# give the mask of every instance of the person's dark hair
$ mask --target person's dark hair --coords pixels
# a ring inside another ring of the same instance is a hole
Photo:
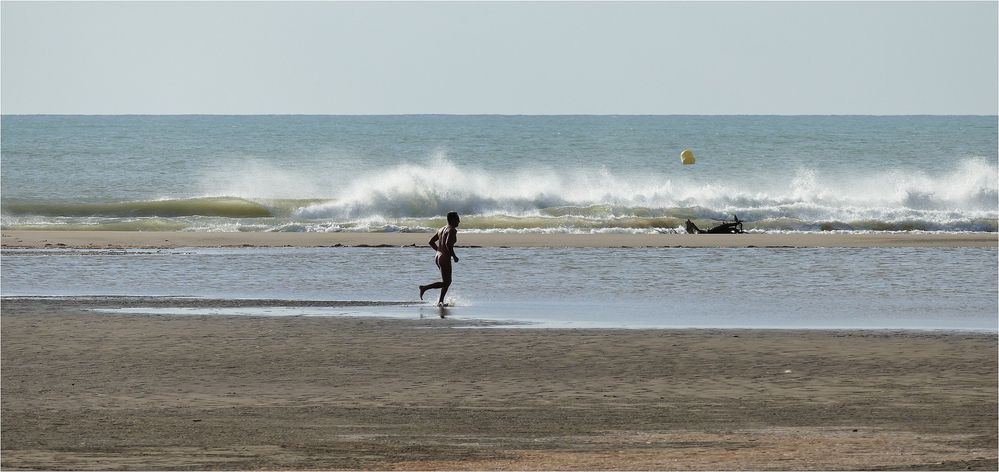
[[[447,213],[446,217],[447,217],[448,224],[453,226],[459,221],[459,217],[457,212],[453,211]]]

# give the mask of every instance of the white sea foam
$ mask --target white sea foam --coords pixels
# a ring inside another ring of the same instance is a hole
[[[559,169],[537,166],[494,170],[459,164],[440,153],[424,163],[402,164],[353,176],[278,168],[265,162],[250,160],[238,166],[239,172],[209,173],[200,179],[203,195],[174,200],[90,204],[4,201],[3,228],[167,228],[195,231],[428,231],[443,224],[442,214],[454,210],[463,215],[465,230],[487,232],[648,232],[677,227],[685,220],[723,220],[735,214],[747,222],[747,228],[775,231],[798,230],[884,230],[995,231],[999,214],[999,170],[985,158],[958,159],[936,173],[894,169],[850,175],[834,174],[804,167],[781,177],[708,178],[710,173],[637,173],[600,167]]]
[[[734,181],[704,183],[683,180],[665,175],[618,175],[606,169],[572,169],[559,172],[547,168],[515,169],[493,174],[477,168],[460,167],[449,160],[437,159],[424,165],[404,164],[355,179],[329,200],[302,207],[294,213],[296,217],[311,219],[356,220],[375,216],[388,219],[435,217],[454,210],[462,214],[488,216],[504,215],[521,217],[550,215],[553,208],[560,214],[598,218],[629,216],[668,216],[677,214],[671,209],[694,208],[693,217],[723,218],[737,211],[742,219],[755,220],[786,218],[817,222],[874,220],[894,222],[918,219],[946,224],[963,219],[996,219],[999,198],[996,167],[981,159],[961,160],[952,170],[936,175],[888,170],[879,174],[835,179],[810,169],[803,169],[786,182]]]
[[[882,172],[849,176],[828,175],[814,169],[802,168],[782,179],[693,179],[686,175],[616,173],[606,168],[557,170],[549,167],[516,168],[496,171],[458,164],[440,155],[424,164],[403,164],[339,181],[328,175],[299,173],[256,162],[232,176],[205,178],[206,196],[229,197],[98,204],[47,202],[4,202],[3,228],[90,227],[181,227],[194,231],[427,231],[443,224],[442,215],[454,209],[465,217],[465,230],[488,232],[592,232],[607,231],[648,232],[677,226],[684,220],[723,220],[736,213],[750,228],[770,230],[892,230],[995,231],[999,208],[999,171],[983,158],[963,159],[937,174],[889,169]]]

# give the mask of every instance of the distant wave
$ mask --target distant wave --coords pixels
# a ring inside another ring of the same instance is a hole
[[[323,198],[276,199],[254,194],[250,184],[235,195],[124,202],[89,203],[49,201],[3,201],[3,229],[168,228],[195,231],[426,231],[443,224],[444,213],[453,210],[463,215],[463,230],[487,232],[648,232],[663,228],[681,228],[686,218],[705,226],[737,213],[749,229],[764,231],[996,231],[999,214],[999,170],[984,159],[970,158],[955,162],[950,169],[934,175],[911,171],[887,170],[875,174],[831,177],[810,169],[801,169],[785,180],[752,176],[705,183],[658,175],[618,175],[606,169],[512,169],[498,173],[459,166],[443,158],[421,165],[399,165],[355,179],[335,188],[325,186]],[[280,175],[276,181],[305,189],[323,188],[320,175],[305,183]],[[269,196],[279,192],[272,186],[261,186]],[[267,178],[256,174],[250,180]]]

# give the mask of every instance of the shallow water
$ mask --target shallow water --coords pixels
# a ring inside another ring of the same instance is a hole
[[[547,327],[685,327],[959,329],[996,331],[999,308],[999,260],[996,249],[965,248],[663,249],[535,249],[459,248],[447,315],[458,318],[525,321]],[[215,314],[318,315],[356,314],[367,316],[438,317],[429,300],[436,300],[437,291],[427,292],[427,302],[419,302],[417,286],[438,279],[430,250],[419,248],[250,248],[242,249],[209,249],[104,251],[82,250],[4,250],[2,296],[73,296],[96,295],[179,296],[218,298],[397,301],[408,303],[395,307],[336,308],[268,308],[268,314],[256,309],[214,309]]]

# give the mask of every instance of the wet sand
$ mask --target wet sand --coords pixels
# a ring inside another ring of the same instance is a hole
[[[464,233],[459,230],[458,246],[505,247],[998,247],[999,237],[996,233],[894,233],[860,234],[825,233],[791,234],[690,235],[686,234],[478,234]],[[166,248],[189,247],[247,247],[398,246],[425,245],[431,235],[422,233],[277,233],[271,232],[219,233],[106,231],[2,231],[2,248],[48,248],[67,247],[90,248]]]
[[[928,332],[700,330],[534,330],[459,328],[459,321],[437,318],[408,320],[292,317],[284,318],[121,315],[96,314],[88,308],[184,304],[231,305],[234,301],[98,298],[87,300],[2,300],[2,465],[4,469],[622,469],[634,470],[831,469],[997,469],[997,338],[995,334]]]

